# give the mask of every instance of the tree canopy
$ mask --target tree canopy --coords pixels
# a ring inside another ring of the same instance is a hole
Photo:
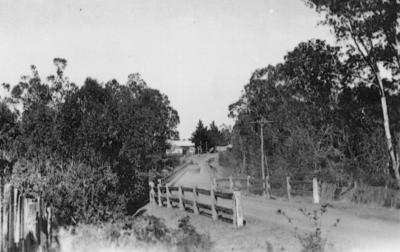
[[[30,194],[39,194],[56,208],[59,219],[62,223],[87,222],[99,221],[126,213],[131,213],[146,202],[148,181],[149,177],[155,176],[162,167],[153,157],[163,155],[167,147],[166,140],[177,135],[176,127],[179,122],[178,112],[171,107],[168,97],[157,90],[149,87],[139,74],[130,75],[126,84],[121,84],[114,80],[102,84],[92,78],[88,78],[80,88],[63,75],[68,62],[64,59],[55,58],[54,62],[56,69],[56,74],[44,79],[40,77],[36,67],[32,66],[32,74],[21,78],[20,82],[11,89],[10,96],[1,103],[0,110],[1,129],[0,142],[3,153],[2,159],[8,162],[10,180],[23,191]],[[21,112],[12,111],[12,106]]]

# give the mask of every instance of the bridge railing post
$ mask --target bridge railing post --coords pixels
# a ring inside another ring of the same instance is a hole
[[[218,218],[218,215],[216,209],[216,199],[214,189],[215,191],[215,186],[212,184],[211,183],[210,190],[210,198],[211,212],[212,218],[215,222]]]
[[[171,202],[170,199],[170,191],[167,183],[165,186],[166,190],[166,194],[167,208],[172,208]]]
[[[199,214],[199,210],[197,205],[198,195],[196,187],[193,187],[193,208],[194,214],[198,214],[197,215]]]
[[[179,205],[179,209],[181,210],[185,210],[184,204],[183,201],[183,193],[182,186],[179,186],[178,189]]]
[[[235,228],[239,228],[243,226],[244,224],[243,212],[241,198],[241,192],[238,190],[234,190],[233,193],[232,199],[233,201],[233,224]]]

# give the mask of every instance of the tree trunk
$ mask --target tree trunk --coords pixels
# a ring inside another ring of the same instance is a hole
[[[379,70],[376,70],[376,75],[381,92],[381,104],[383,116],[384,123],[384,127],[386,138],[388,148],[392,165],[392,167],[398,187],[400,188],[400,182],[399,165],[399,161],[396,155],[394,148],[391,134],[390,129],[390,125],[387,106],[386,97],[384,91],[384,89],[382,79]],[[378,66],[375,67],[378,69]]]

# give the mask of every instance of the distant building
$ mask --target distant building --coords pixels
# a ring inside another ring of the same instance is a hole
[[[218,152],[224,152],[232,149],[232,144],[228,144],[230,145],[222,146],[216,146],[215,151]]]
[[[176,156],[187,155],[191,155],[195,154],[195,145],[191,141],[185,140],[168,140],[167,142],[170,146],[170,148],[166,150],[166,155],[171,156],[178,155]]]

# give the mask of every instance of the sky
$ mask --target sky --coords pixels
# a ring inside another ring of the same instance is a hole
[[[218,125],[226,124],[232,125],[233,121],[228,118],[228,106],[239,98],[244,86],[255,69],[282,62],[285,54],[296,46],[299,42],[317,38],[332,42],[333,38],[328,28],[316,25],[321,18],[316,12],[306,6],[302,0],[123,0],[114,1],[104,0],[67,0],[0,0],[0,83],[17,84],[21,75],[30,74],[30,65],[36,65],[42,78],[56,72],[51,59],[58,57],[67,59],[68,65],[65,74],[78,85],[82,85],[87,77],[95,78],[102,83],[115,78],[121,83],[125,83],[129,74],[139,72],[150,87],[158,89],[169,97],[172,106],[178,111],[180,118],[179,132],[182,139],[189,138],[199,119],[209,125],[213,120]],[[4,97],[4,91],[0,91],[0,95]]]

